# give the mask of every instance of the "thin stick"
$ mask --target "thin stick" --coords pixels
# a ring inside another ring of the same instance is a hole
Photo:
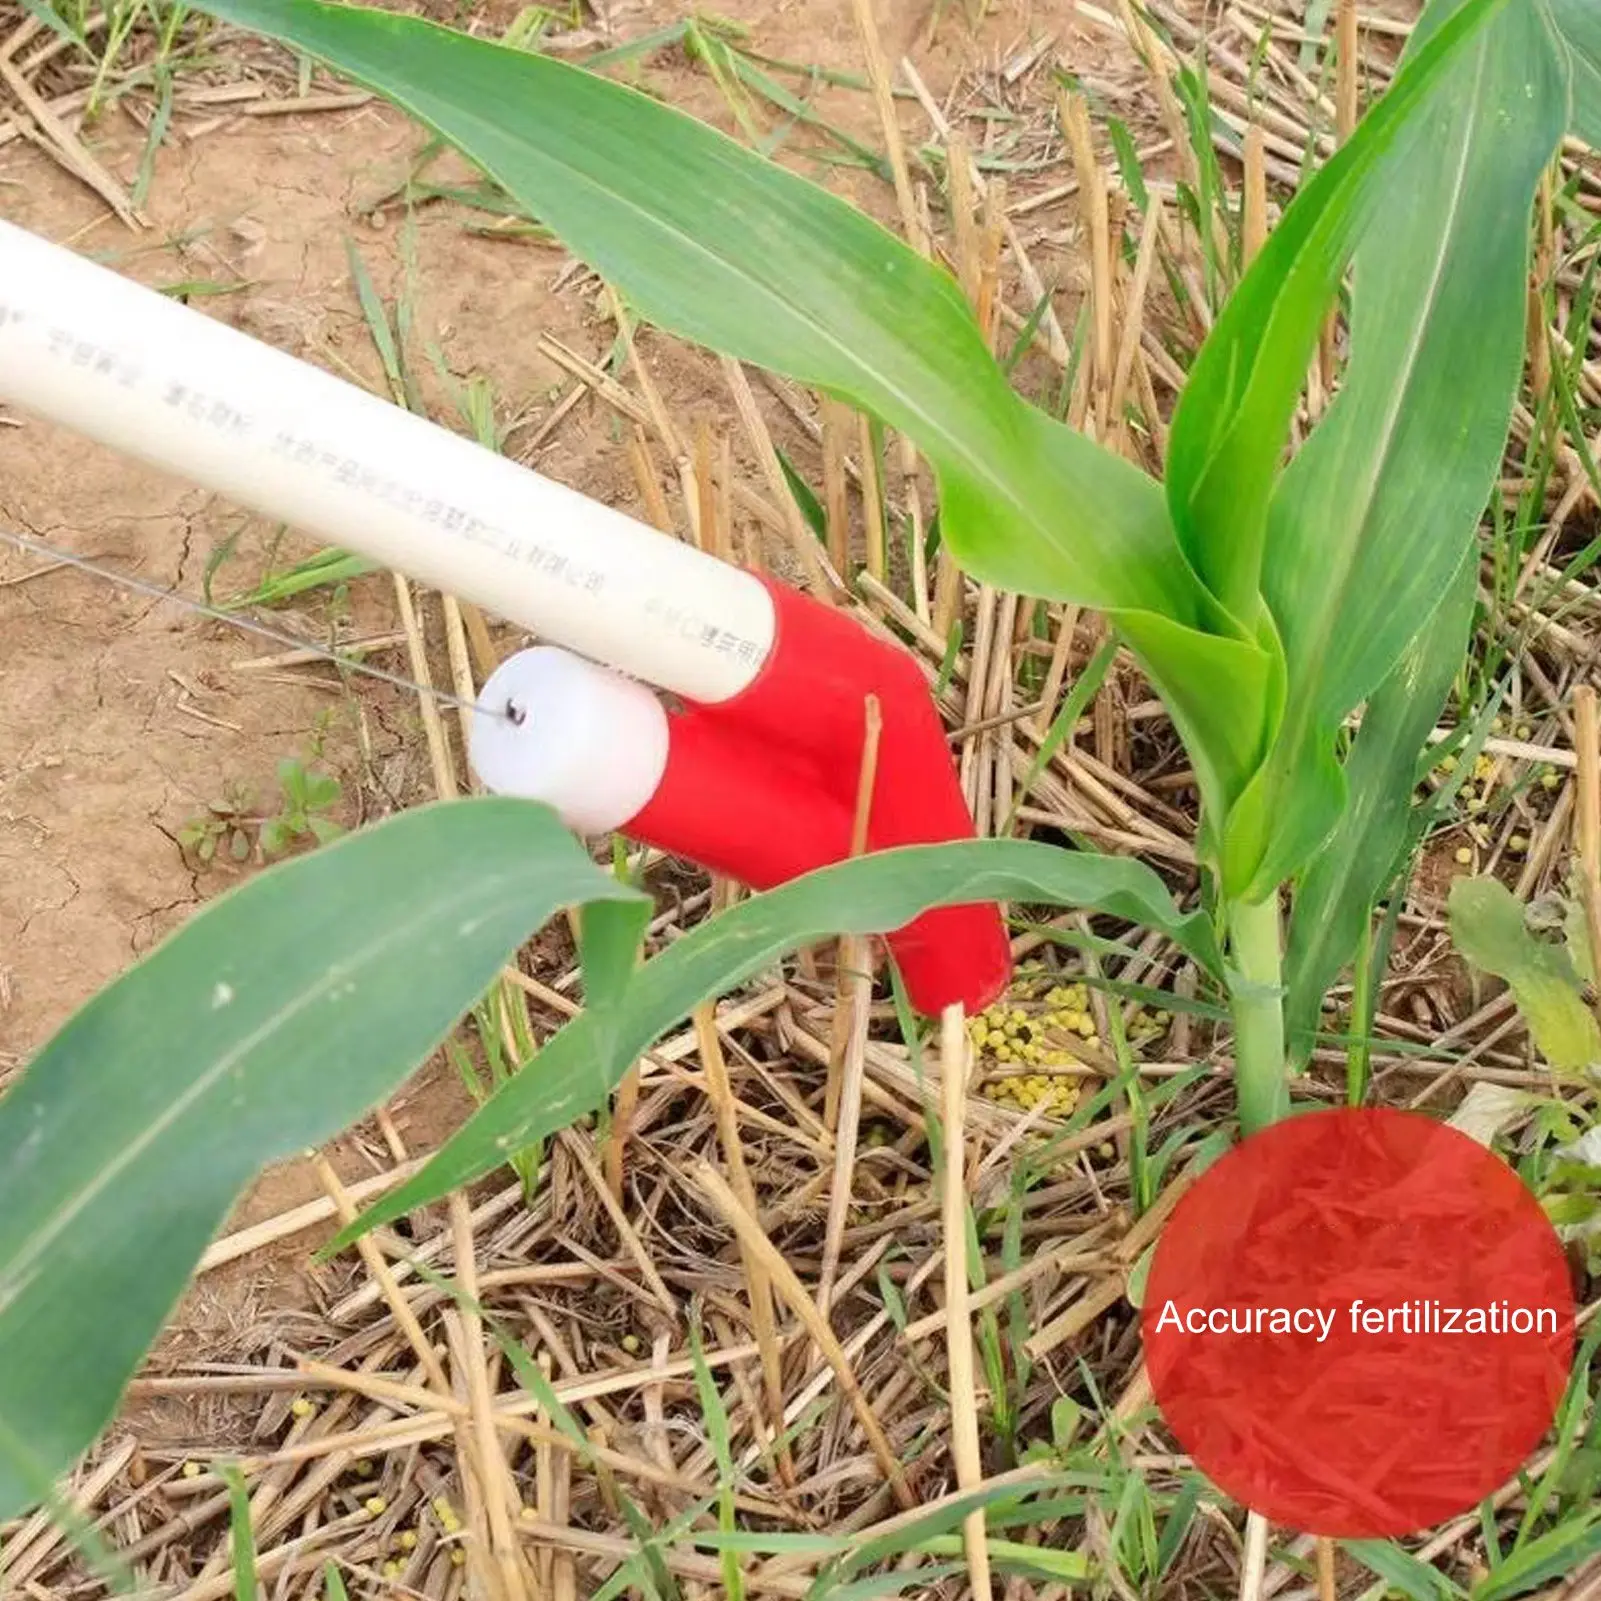
[[[418,1358],[431,1386],[443,1397],[452,1394],[451,1386],[438,1356],[370,1233],[364,1233],[354,1241],[368,1273],[379,1287],[398,1324]],[[312,1164],[343,1225],[356,1220],[357,1211],[348,1193],[325,1156],[315,1152]]]
[[[1148,69],[1165,125],[1189,183],[1199,193],[1201,181],[1199,159],[1189,139],[1187,121],[1172,83],[1176,60],[1147,24],[1131,0],[1116,0],[1119,17],[1129,41]],[[1220,255],[1226,255],[1228,243],[1220,217],[1214,212],[1210,219],[1214,235],[1214,245]]]
[[[503,1594],[508,1598],[522,1598],[528,1590],[520,1549],[514,1537],[512,1522],[521,1504],[497,1435],[480,1319],[474,1307],[479,1295],[471,1212],[465,1195],[458,1189],[450,1197],[450,1220],[457,1282],[469,1303],[458,1308],[463,1362],[463,1376],[472,1424],[458,1431],[458,1442],[467,1448],[477,1473],[488,1524],[490,1554]]]
[[[931,255],[930,232],[913,191],[889,73],[870,0],[855,0],[854,10],[868,70],[869,78],[889,157],[903,229],[912,248],[925,257]],[[918,459],[914,441],[902,434],[896,443],[903,495],[911,524],[913,589],[919,616],[928,614],[927,585],[921,549],[923,522],[917,473]]]
[[[1573,689],[1575,742],[1578,769],[1578,791],[1575,824],[1577,852],[1579,859],[1592,964],[1601,969],[1601,749],[1598,745],[1597,695],[1594,687],[1583,683]]]
[[[835,1010],[836,1049],[830,1052],[829,1086],[834,1090],[834,1160],[818,1289],[818,1304],[824,1317],[829,1313],[853,1192],[866,1065],[866,1051],[872,984],[867,941],[848,936],[840,941],[839,962],[841,999]]]
[[[721,362],[742,426],[755,453],[771,493],[777,501],[792,548],[806,572],[809,585],[819,599],[831,601],[842,584],[825,563],[814,535],[803,517],[786,480],[768,429],[762,418],[743,368],[735,358],[723,357]]]
[[[759,1201],[745,1160],[735,1100],[716,1024],[714,1003],[705,1003],[696,1009],[693,1019],[709,1096],[717,1121],[719,1137],[735,1195],[752,1216],[759,1215]],[[760,1352],[769,1426],[775,1438],[783,1434],[785,1397],[771,1283],[760,1256],[741,1242],[740,1247],[752,1317],[752,1326]],[[786,1485],[794,1484],[795,1469],[788,1441],[779,1443],[778,1462],[780,1475]]]
[[[473,716],[470,709],[477,701],[477,689],[474,682],[471,648],[462,605],[451,595],[444,593],[441,597],[447,649],[453,689],[458,702],[457,711],[463,750],[470,748]],[[393,1127],[384,1111],[382,1131],[393,1155],[403,1161],[406,1151],[394,1149],[398,1136],[391,1138]]]
[[[969,1295],[967,1306],[970,1315],[1001,1301],[1021,1287],[1042,1276],[1070,1276],[1087,1272],[1100,1274],[1109,1270],[1109,1259],[1105,1253],[1079,1249],[1080,1240],[1075,1240],[1072,1248],[1063,1248],[1037,1256],[1015,1271],[990,1280],[981,1291]],[[906,1325],[902,1335],[903,1342],[907,1345],[946,1331],[951,1310],[946,1306]]]
[[[1082,94],[1063,91],[1059,98],[1060,122],[1071,149],[1078,181],[1081,218],[1090,249],[1093,338],[1091,346],[1093,381],[1098,393],[1111,383],[1113,369],[1112,324],[1114,309],[1112,299],[1111,244],[1107,195],[1103,176],[1096,158],[1086,102]],[[1111,420],[1103,415],[1099,420],[1105,427]]]
[[[866,1066],[866,1050],[872,987],[871,940],[849,934],[839,940],[837,956],[837,987],[828,1075],[825,1090],[824,1126],[835,1135],[834,1162],[817,1296],[818,1307],[824,1318],[828,1316],[852,1198]],[[866,850],[882,725],[880,702],[871,694],[864,700],[865,726],[850,849],[853,859]]]
[[[340,1214],[338,1206],[331,1196],[303,1204],[218,1240],[206,1252],[196,1270],[197,1274],[204,1274],[279,1241],[304,1232]],[[351,1186],[345,1193],[351,1203],[365,1201],[405,1182],[422,1170],[430,1158],[424,1156]]]
[[[628,442],[629,461],[649,520],[659,531],[671,535],[675,533],[670,510],[651,459],[647,435],[642,427],[636,424],[631,431]]]
[[[954,235],[959,281],[970,302],[976,304],[980,272],[980,244],[975,222],[975,207],[970,157],[964,137],[954,128],[947,139],[948,204]]]
[[[892,84],[872,8],[872,0],[854,0],[853,8],[862,44],[876,108],[879,115],[903,226],[914,247],[921,249],[916,209],[901,131],[896,114]]]
[[[437,794],[440,800],[456,799],[460,791],[433,687],[424,638],[408,580],[398,573],[393,575],[394,590],[403,628],[406,634],[411,675],[418,689],[419,712],[426,736]]]
[[[868,848],[868,829],[873,821],[873,793],[879,779],[879,742],[884,732],[884,716],[877,695],[865,695],[861,701],[861,765],[857,769],[857,802],[850,818],[850,852],[855,858]]]
[[[488,1501],[494,1498],[477,1455],[470,1423],[458,1417],[452,1421],[463,1510],[465,1567],[472,1588],[487,1601],[508,1601],[498,1567],[493,1559],[493,1539],[488,1520]],[[456,1380],[453,1393],[458,1401],[467,1403],[467,1370],[469,1366],[462,1323],[456,1307],[447,1305],[440,1314]]]
[[[877,1418],[863,1394],[845,1351],[787,1260],[770,1241],[754,1216],[743,1207],[724,1179],[710,1163],[700,1159],[693,1168],[694,1179],[742,1242],[762,1258],[775,1288],[805,1328],[833,1372],[864,1433],[877,1464],[900,1506],[909,1511],[918,1504]]]
[[[937,557],[932,625],[941,642],[941,650],[945,648],[957,620],[961,613],[965,587],[965,578],[948,545],[942,541]]]
[[[1335,1547],[1332,1538],[1321,1536],[1316,1539],[1316,1553],[1319,1601],[1336,1601],[1335,1562]]]
[[[696,496],[688,453],[672,422],[670,414],[639,354],[625,306],[617,290],[608,284],[608,294],[617,328],[624,342],[629,364],[640,387],[651,422],[673,459],[686,506],[686,517],[694,521]]]
[[[1268,225],[1266,174],[1262,130],[1254,121],[1248,128],[1244,140],[1243,163],[1244,168],[1242,238],[1243,264],[1247,269],[1259,253],[1267,237]]]
[[[732,509],[733,486],[732,443],[729,434],[719,434],[716,520],[709,548],[713,554],[725,561],[733,561],[733,537],[734,533]],[[755,571],[761,571],[763,567],[759,536],[754,530],[750,536],[746,553],[747,564]]]
[[[319,1525],[310,1533],[258,1552],[256,1557],[257,1579],[276,1580],[280,1570],[295,1565],[299,1559],[335,1548],[341,1537],[355,1535],[371,1520],[363,1509]],[[231,1570],[187,1586],[179,1595],[176,1601],[222,1601],[238,1592],[236,1574]]]
[[[826,533],[830,561],[842,577],[848,578],[850,569],[848,480],[845,465],[847,444],[852,414],[846,404],[826,396],[821,405],[824,492]]]
[[[1125,402],[1142,334],[1145,302],[1156,258],[1162,215],[1161,200],[1153,195],[1139,244],[1135,266],[1124,309],[1123,331],[1110,381],[1107,420],[1119,448],[1123,449],[1126,438],[1124,419]]]
[[[573,1457],[570,1450],[562,1450],[554,1462],[555,1475],[551,1521],[560,1527],[570,1524]],[[558,1552],[553,1565],[553,1601],[577,1601],[577,1568],[570,1553]],[[551,1427],[548,1432],[552,1444],[567,1444],[566,1436]],[[546,1362],[552,1361],[548,1353],[544,1353]],[[597,1457],[604,1447],[596,1446]]]
[[[439,1398],[435,1410],[391,1421],[376,1427],[361,1428],[277,1448],[265,1456],[243,1460],[241,1470],[251,1474],[277,1463],[308,1460],[343,1452],[355,1454],[435,1440],[451,1432],[459,1419],[468,1415],[466,1402],[455,1395]],[[666,1378],[691,1378],[695,1370],[694,1362],[687,1358],[670,1363],[666,1370],[655,1367],[615,1370],[595,1379],[567,1379],[553,1384],[554,1393],[563,1403],[582,1404],[610,1394],[630,1392]],[[541,1402],[530,1394],[507,1398],[507,1403],[497,1414],[497,1427],[515,1428],[517,1419],[540,1411]],[[715,1368],[753,1359],[760,1354],[753,1342],[706,1352],[705,1365]],[[330,1388],[359,1387],[359,1377],[343,1369],[332,1369],[324,1382]],[[309,1381],[315,1363],[303,1369]]]
[[[983,230],[980,241],[980,268],[975,314],[986,344],[993,350],[997,340],[1000,302],[1000,261],[1005,239],[1005,185],[999,178],[987,185]]]
[[[1113,1276],[1072,1304],[1067,1311],[1038,1329],[1025,1343],[1024,1349],[1032,1360],[1039,1361],[1060,1345],[1075,1338],[1121,1298],[1126,1291],[1123,1279]]]
[[[1065,368],[1071,357],[1070,349],[1046,290],[1045,283],[1034,266],[1010,215],[1001,215],[1001,225],[1005,243],[1012,256],[1023,291],[1032,304],[1043,304],[1040,328],[1046,348],[1055,364]],[[900,63],[903,76],[922,106],[937,134],[949,144],[952,130],[949,120],[908,57],[903,56]],[[984,188],[982,175],[969,155],[969,170],[975,192]]]
[[[36,1571],[45,1559],[65,1537],[64,1527],[42,1511],[21,1526],[8,1545],[0,1547],[0,1568],[9,1582],[19,1585]],[[81,1518],[85,1517],[128,1465],[138,1444],[131,1435],[113,1447],[104,1460],[67,1493],[67,1505]]]
[[[56,114],[51,105],[32,88],[21,71],[8,59],[0,57],[0,77],[20,104],[37,125],[48,148],[64,166],[98,194],[126,226],[136,231],[144,227],[144,220],[133,207],[123,187]]]
[[[876,779],[882,720],[880,704],[876,695],[864,697],[864,743],[859,769],[850,848],[852,859],[865,851]],[[831,1068],[825,1093],[824,1126],[832,1133],[837,1126],[840,1095],[840,1070]],[[840,942],[839,957],[840,977],[839,994],[842,1001],[849,984],[846,974],[852,967],[867,967],[867,952],[850,950],[854,962],[847,962],[847,950],[854,942],[855,936],[844,936]],[[850,1033],[849,1023],[836,1028],[836,1042],[839,1054],[843,1057],[844,1043]]]
[[[637,1061],[627,1072],[618,1087],[613,1105],[610,1130],[603,1156],[606,1184],[614,1200],[620,1205],[623,1200],[627,1146],[638,1104],[641,1086],[641,1066]]]
[[[866,537],[865,557],[867,570],[871,577],[881,582],[887,579],[886,535],[882,494],[882,465],[874,446],[871,423],[863,414],[859,419],[862,465],[862,491]]]
[[[963,1005],[947,1006],[941,1017],[942,1118],[945,1143],[942,1204],[945,1274],[946,1337],[953,1453],[958,1488],[971,1491],[983,1482],[983,1469],[977,1417],[967,1253],[967,1197],[965,1181],[965,1116],[969,1059]],[[987,1601],[992,1594],[984,1510],[979,1507],[963,1520],[963,1537],[974,1601]]]
[[[555,1488],[556,1452],[554,1444],[548,1437],[535,1444],[535,1492],[534,1511],[541,1521],[549,1523],[566,1523],[566,1516],[556,1517]],[[534,1554],[535,1573],[540,1588],[548,1593],[554,1586],[554,1557],[548,1547],[540,1547]],[[543,1351],[538,1354],[537,1362],[548,1384],[554,1365],[551,1353]],[[549,1416],[543,1412],[536,1414],[533,1427],[549,1430],[552,1435],[557,1433]]]
[[[519,1528],[531,1539],[556,1546],[560,1550],[601,1557],[615,1564],[638,1557],[639,1547],[634,1537],[598,1532],[578,1527],[548,1524],[525,1514]],[[719,1559],[664,1544],[655,1553],[669,1572],[716,1588],[714,1593],[721,1593],[723,1574]],[[815,1586],[808,1578],[777,1576],[764,1580],[759,1575],[746,1581],[749,1589],[801,1601],[813,1593]]]
[[[1038,712],[1032,723],[1037,735],[1042,741],[1050,728],[1070,661],[1079,619],[1079,607],[1070,604],[1064,606],[1060,618]]]
[[[1551,172],[1548,168],[1541,178],[1537,196],[1536,242],[1528,290],[1527,333],[1530,390],[1537,397],[1550,392],[1552,364],[1552,331],[1546,310],[1544,289],[1553,275],[1556,247]],[[1562,443],[1553,437],[1560,429],[1560,421],[1553,407],[1545,418],[1545,443],[1553,445]],[[1553,518],[1553,526],[1548,532],[1548,538],[1558,534],[1559,518]],[[1587,482],[1581,475],[1575,475],[1575,482]]]
[[[1259,1512],[1251,1511],[1247,1516],[1241,1566],[1239,1601],[1261,1601],[1270,1524]]]
[[[1351,136],[1359,119],[1359,90],[1360,46],[1356,0],[1338,0],[1336,19],[1336,136],[1342,146]]]
[[[643,426],[652,423],[650,410],[607,373],[574,352],[550,335],[541,335],[538,346],[539,353],[580,379],[611,407],[635,423]]]
[[[697,493],[696,514],[694,532],[696,545],[703,550],[714,549],[717,514],[717,499],[713,457],[713,438],[709,419],[703,415],[696,423],[694,470]]]

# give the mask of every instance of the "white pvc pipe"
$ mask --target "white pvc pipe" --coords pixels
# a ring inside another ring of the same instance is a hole
[[[587,835],[601,835],[621,828],[647,806],[666,772],[669,754],[668,714],[652,692],[641,683],[555,647],[542,646],[518,652],[503,662],[482,688],[472,726],[469,755],[475,773],[490,792],[540,801],[553,807],[570,828]]]
[[[774,643],[773,603],[758,580],[449,431],[15,226],[0,221],[0,398],[298,529],[479,605],[541,637],[691,699],[716,703],[749,685]]]

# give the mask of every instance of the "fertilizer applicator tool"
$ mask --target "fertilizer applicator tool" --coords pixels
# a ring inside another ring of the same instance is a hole
[[[0,398],[259,512],[489,609],[546,642],[508,658],[482,689],[469,756],[487,789],[545,802],[583,834],[615,830],[763,891],[850,855],[868,697],[877,697],[883,718],[865,839],[869,851],[971,838],[974,831],[927,685],[914,658],[844,615],[775,580],[723,563],[445,429],[17,227],[0,221]],[[886,937],[916,1008],[930,1014],[958,1002],[977,1012],[1000,996],[1010,977],[1009,945],[997,906],[978,904],[933,910]]]

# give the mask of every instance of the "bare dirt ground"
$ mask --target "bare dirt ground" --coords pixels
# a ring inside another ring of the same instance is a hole
[[[276,647],[164,603],[0,547],[0,1076],[28,1057],[77,1007],[253,865],[201,864],[178,841],[183,827],[242,789],[273,810],[278,761],[316,751],[343,788],[334,816],[349,826],[434,793],[415,700],[372,679],[342,686],[328,669],[239,670]],[[425,351],[435,345],[455,380],[487,379],[503,421],[519,420],[506,448],[536,435],[573,380],[539,348],[546,334],[590,360],[602,360],[616,333],[593,278],[573,274],[564,251],[468,231],[461,207],[374,205],[400,187],[426,136],[377,101],[353,108],[270,115],[180,114],[156,159],[141,232],[129,232],[88,188],[28,141],[0,147],[0,215],[161,287],[198,280],[236,287],[195,304],[258,338],[383,391],[383,370],[358,303],[347,250],[356,248],[385,299],[408,298],[416,316],[413,365],[436,418],[462,426]],[[230,551],[213,578],[217,597],[238,593],[315,548],[203,492],[36,420],[6,415],[0,431],[0,516],[8,525],[145,580],[198,597],[215,552]],[[880,9],[886,53],[911,55],[938,96],[962,74],[1010,59],[1045,34],[1107,92],[1126,91],[1137,73],[1101,31],[1068,21],[1069,4],[993,6],[975,32],[954,4],[932,29],[928,6],[897,2]],[[307,1235],[202,1281],[167,1343],[171,1355],[243,1356],[280,1314],[311,1303]],[[541,472],[642,517],[646,515],[613,414],[587,397],[525,459]],[[768,7],[748,1],[729,9],[763,53],[842,72],[860,72],[860,40],[845,0]],[[391,633],[398,620],[389,578],[360,578],[337,617],[321,591],[272,612],[273,625],[316,641]],[[413,1082],[392,1107],[395,1128],[411,1153],[432,1150],[470,1105],[455,1073],[435,1066]],[[712,363],[646,332],[640,350],[673,415],[683,421],[727,404]],[[677,104],[734,131],[728,105],[708,77],[671,49],[647,59],[643,79]],[[296,1163],[265,1175],[234,1219],[241,1229],[320,1195],[309,1167]],[[1068,318],[1079,269],[1062,215],[1049,213],[1027,234]],[[111,173],[132,185],[146,131],[115,108],[89,134],[89,145]],[[813,102],[823,115],[870,144],[881,142],[870,96],[824,85]],[[271,95],[293,93],[285,59],[241,42],[208,81],[267,72]],[[635,37],[684,14],[668,1],[608,9],[609,38]],[[890,189],[869,174],[834,168],[829,181],[885,221],[894,215]],[[394,1154],[371,1136],[342,1141],[334,1160],[347,1181],[367,1176]],[[769,426],[815,478],[815,448],[765,395]],[[419,597],[423,626],[439,649],[438,599]],[[928,136],[916,105],[902,110],[909,139]],[[403,674],[406,652],[396,647],[373,660]],[[504,26],[515,7],[485,8],[483,25]]]

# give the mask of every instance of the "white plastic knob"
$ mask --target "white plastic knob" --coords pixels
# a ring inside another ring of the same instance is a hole
[[[493,793],[541,801],[555,808],[569,827],[586,835],[619,829],[643,809],[657,789],[668,762],[668,723],[664,708],[649,688],[616,672],[553,646],[536,646],[508,658],[484,684],[473,720],[470,761],[481,782]]]

